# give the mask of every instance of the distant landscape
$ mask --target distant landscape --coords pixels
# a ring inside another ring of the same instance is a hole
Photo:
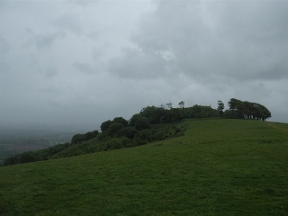
[[[4,159],[13,155],[21,153],[27,151],[33,151],[53,146],[57,144],[61,144],[66,142],[70,142],[71,138],[76,132],[72,130],[70,131],[58,129],[54,130],[48,127],[32,127],[30,128],[8,127],[0,126],[0,165],[4,160]]]

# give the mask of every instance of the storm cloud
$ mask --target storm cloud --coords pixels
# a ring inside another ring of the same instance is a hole
[[[174,107],[183,100],[187,106],[198,104],[217,106],[217,100],[223,100],[226,104],[231,97],[263,104],[272,112],[272,121],[288,122],[288,99],[286,95],[288,91],[287,83],[288,79],[288,35],[287,22],[288,1],[128,1],[2,1],[0,5],[0,64],[1,75],[0,84],[0,118],[1,124],[14,125],[73,125],[80,128],[98,127],[102,121],[119,116],[128,118],[148,105],[159,105],[171,102]]]

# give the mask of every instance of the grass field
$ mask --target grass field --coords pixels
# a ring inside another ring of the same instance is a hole
[[[288,124],[244,120],[227,120],[215,119],[213,120],[187,120],[188,128],[184,136],[174,138],[138,147],[102,152],[74,157],[4,167],[0,167],[0,215],[36,215],[40,216],[49,215],[148,215],[230,215],[288,215]]]

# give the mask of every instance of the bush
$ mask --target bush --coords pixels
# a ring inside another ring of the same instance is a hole
[[[131,140],[125,137],[121,137],[123,138],[114,138],[107,141],[103,144],[104,148],[104,150],[108,150],[119,149],[125,147],[130,146],[131,141],[129,141]]]
[[[106,120],[108,121],[103,122],[100,127],[102,132],[106,131],[107,129],[108,131],[109,126],[114,122],[110,120]]]
[[[112,136],[117,134],[118,131],[124,127],[121,123],[113,123],[109,126],[108,131],[109,129],[109,134]]]
[[[88,132],[85,134],[85,140],[88,140],[93,138],[97,136],[99,132],[97,131],[99,130],[94,130],[96,131]]]
[[[117,133],[117,136],[122,137],[124,136],[130,139],[133,139],[137,132],[134,128],[130,127],[123,127],[125,128],[121,128]]]
[[[151,125],[149,121],[146,117],[141,117],[136,120],[135,125],[134,125],[137,130],[143,130],[151,128]]]
[[[117,117],[113,119],[114,124],[115,123],[119,123],[123,125],[125,127],[129,126],[128,125],[128,121],[126,120],[122,117]]]
[[[71,142],[71,144],[75,144],[80,143],[84,141],[85,141],[85,134],[77,134],[73,136]]]
[[[137,138],[138,137],[141,139],[149,142],[153,140],[152,133],[152,131],[148,129],[146,129],[141,131],[137,134]]]

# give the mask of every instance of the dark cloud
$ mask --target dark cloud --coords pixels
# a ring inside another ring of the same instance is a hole
[[[226,103],[231,97],[262,103],[270,109],[273,116],[272,121],[287,121],[288,91],[287,81],[288,37],[287,31],[288,1],[179,1],[167,0],[113,1],[10,1],[2,0],[0,10],[0,55],[1,61],[0,98],[1,102],[0,119],[2,124],[41,124],[48,124],[76,125],[80,128],[89,125],[99,125],[102,121],[119,116],[127,118],[149,105],[159,105],[171,102],[175,108],[182,99],[188,107],[197,104],[210,105],[215,108],[219,99]]]
[[[7,40],[6,40],[2,37],[0,35],[0,72],[1,70],[0,74],[3,73],[7,72],[8,68],[8,65],[7,60],[9,52],[10,46]]]
[[[100,1],[98,0],[70,0],[67,2],[74,4],[76,4],[78,6],[86,7],[92,4],[98,3]]]
[[[46,69],[46,76],[49,78],[53,78],[54,77],[59,73],[57,68],[53,67],[55,68],[52,67],[50,67]]]
[[[39,49],[48,48],[58,39],[66,36],[66,34],[62,32],[44,33],[46,34],[41,33],[39,34],[35,33],[32,29],[28,28],[26,28],[27,41],[23,44],[24,46],[24,48],[30,47],[34,45],[35,47]]]
[[[144,51],[146,52],[133,48],[126,48],[123,52],[123,56],[116,58],[112,59],[109,63],[109,71],[123,78],[142,79],[147,79],[164,78],[167,76],[169,77],[175,75],[175,71],[174,69],[175,63],[173,59],[167,59],[163,54],[154,52]]]
[[[52,20],[52,24],[56,26],[58,28],[62,30],[60,31],[69,31],[76,34],[84,34],[83,23],[81,23],[81,19],[79,15],[75,14],[64,14],[66,15],[62,15],[53,21]]]
[[[230,2],[226,1],[222,2],[198,1],[159,1],[156,9],[140,23],[140,31],[133,36],[133,41],[139,50],[143,51],[144,55],[140,57],[137,53],[131,55],[125,51],[121,60],[116,59],[111,70],[114,72],[118,70],[119,74],[125,74],[126,77],[139,75],[140,78],[144,72],[136,73],[144,67],[148,68],[161,76],[163,73],[163,68],[186,74],[192,78],[202,82],[213,81],[215,76],[222,76],[241,81],[281,79],[288,78],[288,73],[284,73],[287,67],[288,47],[287,37],[288,33],[284,20],[288,20],[287,11],[287,2]],[[163,51],[171,53],[175,58],[176,62],[172,66],[170,61],[164,61],[155,54]],[[146,73],[148,76],[155,77],[155,74]],[[139,68],[135,68],[138,64]]]
[[[74,63],[73,66],[78,70],[87,74],[95,74],[97,72],[93,66],[91,64],[87,63]]]

